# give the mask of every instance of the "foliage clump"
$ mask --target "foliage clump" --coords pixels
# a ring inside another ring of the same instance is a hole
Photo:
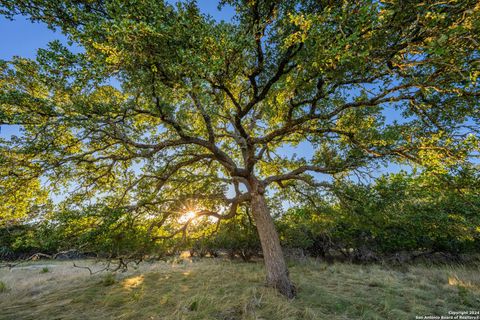
[[[336,252],[354,259],[373,259],[377,256],[388,255],[404,252],[409,253],[445,253],[457,256],[462,253],[475,253],[480,249],[480,215],[479,176],[477,171],[462,171],[455,175],[430,175],[426,173],[418,175],[403,173],[382,176],[372,184],[364,185],[349,183],[339,183],[333,191],[335,198],[330,202],[317,198],[316,205],[306,204],[302,207],[292,208],[278,220],[278,224],[284,245],[302,248],[314,255],[323,256],[329,253]]]
[[[7,285],[2,281],[0,281],[0,293],[3,293],[8,291],[9,289]]]
[[[116,283],[116,281],[115,274],[111,273],[107,273],[102,279],[100,282],[101,285],[107,287],[112,285]]]

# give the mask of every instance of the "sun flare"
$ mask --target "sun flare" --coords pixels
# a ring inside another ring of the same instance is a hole
[[[186,222],[195,218],[197,214],[197,212],[193,210],[188,210],[190,211],[186,211],[183,215],[181,215],[178,220],[180,223],[186,223]]]

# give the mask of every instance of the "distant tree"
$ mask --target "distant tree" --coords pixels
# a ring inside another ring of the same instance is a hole
[[[440,169],[446,164],[467,160],[473,148],[478,148],[479,94],[477,79],[479,74],[480,6],[476,0],[448,1],[362,0],[341,2],[301,0],[284,1],[242,0],[223,0],[220,5],[231,5],[237,10],[232,22],[217,22],[200,12],[194,0],[173,6],[159,0],[128,1],[118,0],[0,1],[0,12],[12,19],[19,13],[60,30],[81,49],[76,53],[56,41],[39,51],[36,61],[17,57],[0,65],[0,124],[21,125],[22,134],[13,140],[2,140],[2,156],[18,158],[18,174],[27,177],[47,177],[55,191],[68,189],[71,194],[65,203],[79,208],[93,201],[100,201],[151,221],[151,230],[157,239],[185,231],[194,220],[206,216],[222,219],[233,218],[240,206],[249,206],[260,238],[267,274],[267,282],[289,298],[295,295],[266,199],[267,190],[304,183],[321,187],[326,185],[319,174],[342,174],[381,161],[405,160]],[[312,158],[285,155],[281,147],[307,143],[315,150]],[[196,213],[185,221],[185,211]],[[385,117],[386,113],[395,116],[397,122]]]

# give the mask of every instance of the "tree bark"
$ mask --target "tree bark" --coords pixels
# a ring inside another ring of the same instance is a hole
[[[267,285],[275,288],[282,294],[290,299],[295,297],[296,292],[294,286],[290,280],[288,271],[274,222],[271,216],[263,194],[259,193],[252,193],[251,207],[257,230],[261,243],[267,276],[266,277]]]

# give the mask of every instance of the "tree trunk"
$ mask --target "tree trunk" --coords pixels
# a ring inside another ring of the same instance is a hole
[[[281,293],[290,299],[295,297],[295,287],[290,281],[288,271],[283,254],[278,235],[263,194],[253,193],[251,201],[251,208],[261,243],[267,276],[267,285],[275,288]]]

